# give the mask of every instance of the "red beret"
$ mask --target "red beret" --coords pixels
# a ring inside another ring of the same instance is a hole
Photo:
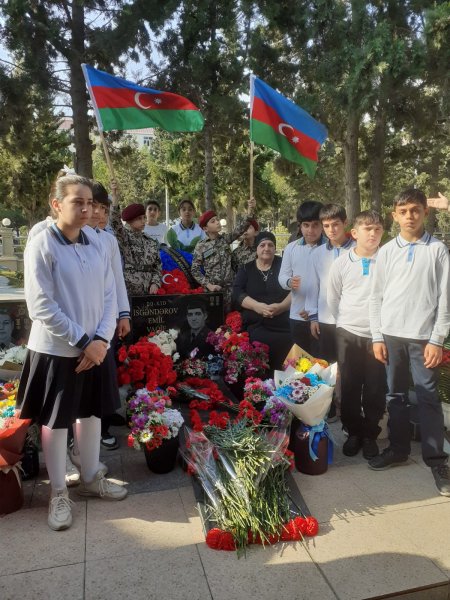
[[[259,231],[259,225],[256,220],[251,218],[247,218],[247,222],[249,226],[251,225],[254,227],[255,231]]]
[[[128,206],[123,210],[121,214],[122,220],[128,222],[133,220],[145,214],[145,208],[143,204],[135,203]]]
[[[203,229],[212,218],[217,216],[216,212],[212,210],[208,210],[202,214],[199,220],[199,226]]]

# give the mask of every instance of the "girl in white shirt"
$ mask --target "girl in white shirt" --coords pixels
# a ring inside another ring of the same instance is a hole
[[[96,233],[82,230],[90,218],[92,210],[92,185],[90,180],[76,175],[68,175],[57,180],[52,205],[58,221],[31,239],[25,250],[25,296],[32,325],[28,345],[28,352],[18,392],[18,401],[22,418],[30,418],[42,426],[42,445],[52,490],[49,507],[48,522],[50,528],[56,530],[67,529],[72,523],[71,504],[65,482],[67,435],[69,426],[75,422],[80,452],[82,481],[78,491],[79,495],[123,499],[127,493],[126,489],[107,480],[99,469],[100,418],[107,411],[108,377],[104,376],[103,363],[116,326],[117,303],[114,280],[106,252]]]

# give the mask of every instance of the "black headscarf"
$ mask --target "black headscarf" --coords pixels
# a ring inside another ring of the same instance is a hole
[[[276,248],[276,240],[275,236],[272,232],[268,231],[262,231],[257,234],[257,235],[255,239],[255,248],[257,248],[259,244],[263,241],[269,240],[272,241]]]

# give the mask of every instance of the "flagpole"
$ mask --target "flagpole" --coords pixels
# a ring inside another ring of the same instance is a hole
[[[168,188],[167,181],[165,181],[165,200],[166,220],[166,226],[169,227],[169,193]]]
[[[254,82],[255,76],[252,72],[250,75],[250,166],[249,199],[252,200],[254,196],[254,143],[252,139],[252,132],[251,128],[253,108],[254,88]]]
[[[105,156],[106,161],[110,174],[110,176],[111,180],[115,180],[115,174],[113,166],[109,152],[104,135],[103,131],[99,128],[99,134],[103,149]]]
[[[250,200],[254,197],[254,188],[253,173],[254,153],[254,143],[252,140],[250,143],[250,192],[249,196]]]

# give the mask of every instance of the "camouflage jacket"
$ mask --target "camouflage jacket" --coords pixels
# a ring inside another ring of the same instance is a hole
[[[232,253],[232,267],[234,272],[237,272],[243,265],[256,259],[256,246],[248,246],[243,242],[241,242],[238,247],[235,248]]]
[[[130,229],[127,225],[123,225],[120,217],[120,213],[118,207],[112,207],[110,222],[116,236],[119,246],[124,264],[124,277],[127,291],[130,296],[137,295],[147,295],[152,284],[161,287],[161,264],[159,252],[159,244],[142,232],[136,232]]]
[[[245,219],[239,223],[233,232],[229,234],[221,234],[215,239],[208,238],[198,242],[194,250],[191,270],[194,277],[201,286],[205,287],[208,283],[230,288],[233,282],[234,276],[231,259],[232,254],[230,244],[241,235],[246,229],[249,223]]]

